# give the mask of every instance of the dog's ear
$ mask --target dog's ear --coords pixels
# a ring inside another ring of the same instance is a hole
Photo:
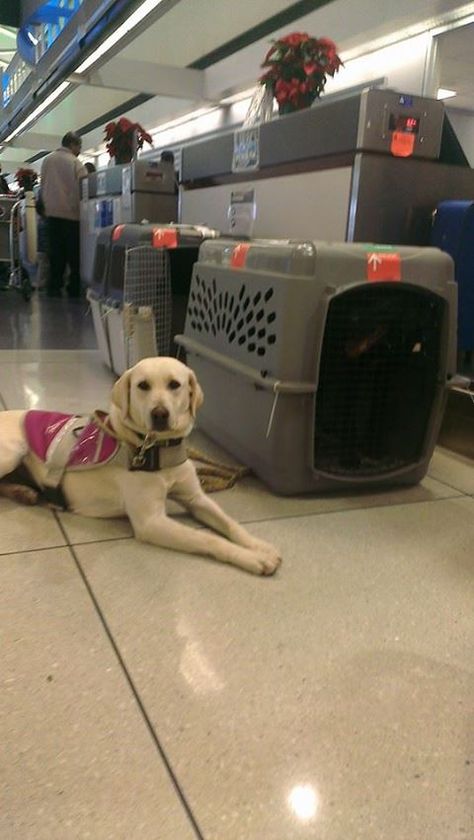
[[[112,403],[119,408],[122,417],[126,417],[129,412],[130,390],[130,385],[131,371],[128,370],[119,378],[112,388],[111,397]]]
[[[190,368],[189,375],[190,405],[189,408],[192,417],[195,418],[197,411],[203,403],[204,397],[203,392],[197,380],[195,373]]]

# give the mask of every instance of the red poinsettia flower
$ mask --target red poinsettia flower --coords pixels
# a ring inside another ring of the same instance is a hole
[[[318,39],[319,45],[326,51],[328,55],[335,55],[337,51],[336,44],[331,39],[323,37]]]
[[[26,187],[31,189],[38,181],[38,175],[36,171],[30,168],[24,167],[20,167],[17,171],[15,175],[18,185],[22,188]]]
[[[280,41],[285,44],[289,44],[291,46],[296,46],[309,40],[310,40],[310,36],[306,33],[293,33],[288,36],[281,38]]]
[[[333,76],[343,64],[337,53],[335,42],[328,38],[315,38],[301,32],[295,32],[274,41],[262,65],[266,70],[259,79],[260,83],[269,89],[280,105],[290,102],[296,108],[307,106],[324,91],[327,75]]]
[[[137,149],[142,149],[145,142],[152,144],[152,139],[150,134],[144,130],[142,126],[138,123],[132,123],[127,117],[122,117],[116,122],[110,122],[105,127],[105,140],[107,140],[106,149],[111,157],[132,159],[135,142]]]
[[[118,122],[118,126],[119,126],[121,131],[125,133],[129,131],[134,129],[134,125],[131,121],[124,117],[121,117]]]

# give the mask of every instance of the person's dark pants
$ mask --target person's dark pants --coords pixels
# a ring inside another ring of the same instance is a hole
[[[67,291],[70,296],[79,296],[81,291],[80,272],[80,222],[76,221],[54,217],[48,217],[48,252],[50,264],[49,281],[47,287],[47,293],[51,295],[60,294],[63,284],[67,265],[70,271],[67,287]]]

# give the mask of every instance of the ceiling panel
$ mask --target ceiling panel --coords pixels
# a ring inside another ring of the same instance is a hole
[[[182,0],[121,52],[124,57],[183,67],[272,16],[288,8],[292,4],[281,0],[241,0],[237,3],[224,0]]]
[[[39,133],[64,135],[67,130],[75,130],[97,118],[130,99],[132,95],[129,91],[123,91],[107,89],[91,88],[84,85],[77,88],[59,104],[36,122],[34,130]]]
[[[170,120],[188,112],[193,109],[193,102],[187,100],[156,97],[132,109],[127,109],[126,116],[133,121],[141,123],[145,129],[149,131],[155,128],[164,121]],[[85,151],[96,148],[103,143],[103,126],[83,135],[83,150]],[[146,149],[150,147],[145,146]]]

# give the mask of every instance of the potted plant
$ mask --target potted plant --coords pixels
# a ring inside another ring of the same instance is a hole
[[[305,33],[294,33],[274,41],[261,67],[268,68],[258,81],[272,92],[277,101],[280,115],[309,107],[315,99],[319,97],[324,90],[328,74],[332,78],[342,65],[335,43],[330,38],[314,38]]]
[[[117,164],[130,162],[133,158],[137,150],[141,149],[146,141],[152,146],[152,138],[143,128],[139,123],[133,123],[125,117],[121,117],[117,122],[109,122],[105,127],[105,131],[106,149],[112,159],[114,157]]]
[[[17,170],[15,177],[18,183],[19,187],[25,191],[31,191],[36,183],[38,182],[38,175],[36,171],[30,168],[25,167]]]

